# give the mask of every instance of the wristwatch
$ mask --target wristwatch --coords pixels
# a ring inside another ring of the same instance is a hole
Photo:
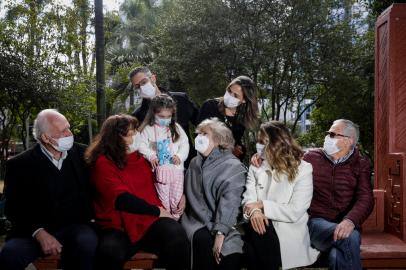
[[[220,231],[218,231],[217,230],[216,235],[223,235],[225,234]]]

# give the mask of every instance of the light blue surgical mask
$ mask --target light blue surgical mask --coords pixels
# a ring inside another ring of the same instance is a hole
[[[168,127],[170,125],[171,121],[171,117],[169,118],[161,118],[157,116],[155,116],[155,120],[156,124],[157,124],[162,127]]]

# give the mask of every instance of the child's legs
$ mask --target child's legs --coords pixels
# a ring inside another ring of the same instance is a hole
[[[164,184],[156,182],[155,185],[156,190],[159,198],[163,206],[166,210],[170,211],[170,203],[169,199],[170,191],[169,193],[170,185],[168,184]]]
[[[174,214],[174,210],[176,210],[183,194],[184,176],[183,170],[177,169],[174,174],[174,178],[169,184],[170,188],[169,189],[169,199],[170,203],[171,211],[175,218],[179,218],[180,216],[176,214]]]

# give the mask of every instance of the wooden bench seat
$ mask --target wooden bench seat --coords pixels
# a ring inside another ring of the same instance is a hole
[[[130,260],[126,262],[123,269],[151,269],[159,267],[158,261],[158,257],[154,254],[145,252],[138,252]],[[60,268],[60,255],[53,255],[37,259],[33,264],[38,270],[52,270]]]
[[[379,232],[368,232],[362,234],[361,254],[363,267],[369,269],[386,269],[390,268],[395,269],[406,269],[406,243],[401,240],[392,234]],[[134,255],[131,260],[127,261],[124,266],[124,269],[148,269],[159,268],[158,258],[155,254],[143,252],[139,252]],[[38,270],[53,269],[58,269],[59,256],[48,256],[48,257],[37,259],[34,264]],[[326,263],[318,263],[317,267],[325,267]]]
[[[361,255],[363,267],[368,268],[383,268],[387,269],[389,268],[406,269],[406,243],[397,237],[389,233],[375,232],[362,233]]]

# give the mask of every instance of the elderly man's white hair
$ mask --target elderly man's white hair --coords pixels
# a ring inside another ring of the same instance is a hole
[[[55,109],[44,109],[39,113],[34,121],[33,130],[33,137],[38,141],[40,141],[41,135],[47,131],[49,126],[49,116],[54,116],[56,115],[64,117],[64,116]]]
[[[345,119],[337,119],[339,120],[335,120],[333,124],[342,124],[344,127],[344,132],[343,130],[344,135],[351,136],[352,139],[353,137],[354,142],[353,146],[356,146],[359,140],[359,126],[353,122],[349,120]]]

